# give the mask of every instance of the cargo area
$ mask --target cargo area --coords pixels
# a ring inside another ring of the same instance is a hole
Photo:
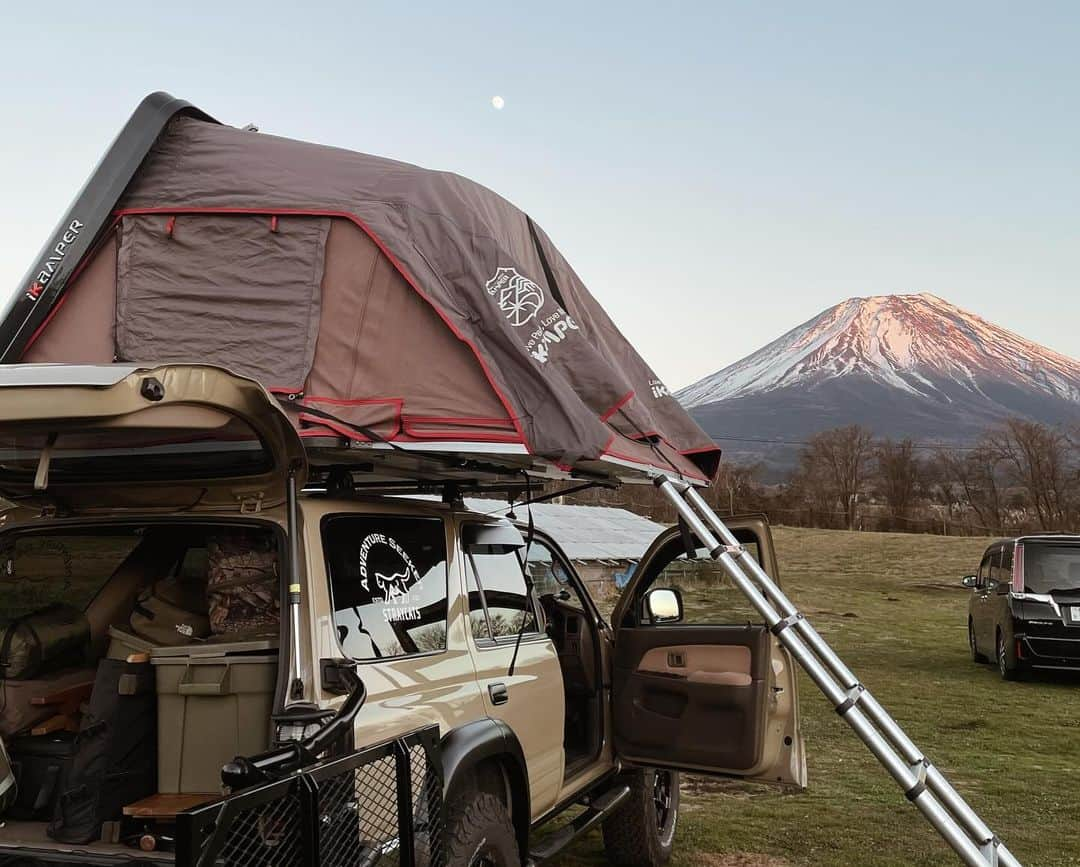
[[[95,524],[60,521],[47,528],[12,528],[0,536],[0,728],[14,784],[0,791],[7,807],[0,831],[0,855],[73,852],[101,860],[172,860],[175,814],[221,798],[221,766],[236,757],[257,754],[271,746],[280,625],[280,539],[271,529],[253,522],[193,520]]]

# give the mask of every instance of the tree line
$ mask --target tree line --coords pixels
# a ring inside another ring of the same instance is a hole
[[[987,430],[976,443],[963,446],[927,446],[908,439],[879,438],[862,425],[849,425],[824,431],[810,438],[800,451],[798,463],[781,483],[765,484],[761,479],[763,465],[724,462],[705,497],[719,513],[765,512],[773,523],[826,528],[924,532],[954,535],[995,535],[1080,530],[1080,422],[1070,427],[1054,426],[1012,417],[999,426]],[[665,522],[676,519],[672,507],[651,487],[626,486],[615,492],[598,492],[575,499],[625,507]]]

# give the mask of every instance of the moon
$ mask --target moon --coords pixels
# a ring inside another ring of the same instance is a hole
[[[491,103],[494,109],[500,111],[505,107],[505,101],[503,97],[498,95],[494,95],[491,100]]]

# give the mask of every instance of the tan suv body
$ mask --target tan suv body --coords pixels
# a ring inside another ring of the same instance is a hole
[[[676,527],[661,536],[645,555],[607,623],[556,541],[497,515],[475,514],[452,502],[396,496],[335,495],[315,489],[289,501],[288,491],[302,489],[309,470],[303,444],[275,399],[255,383],[210,366],[168,365],[149,370],[129,367],[25,366],[0,368],[0,490],[9,500],[0,533],[123,522],[240,521],[269,525],[278,530],[283,573],[279,674],[274,717],[279,726],[293,707],[335,709],[346,700],[334,670],[354,667],[368,694],[355,722],[355,746],[377,743],[434,723],[439,727],[451,820],[459,794],[479,791],[505,806],[523,860],[534,829],[567,806],[592,800],[635,773],[651,773],[657,815],[672,798],[654,768],[695,771],[797,786],[806,784],[793,661],[766,628],[734,611],[657,615],[653,592],[670,589],[667,599],[701,595],[686,581],[687,542]],[[773,577],[778,570],[767,525],[761,517],[731,524]],[[665,860],[671,838],[652,846],[645,860]],[[623,804],[620,820],[644,821]]]

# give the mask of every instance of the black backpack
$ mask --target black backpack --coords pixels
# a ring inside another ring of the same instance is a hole
[[[123,660],[103,659],[99,664],[89,704],[76,739],[75,754],[64,791],[60,793],[53,819],[46,830],[49,836],[60,842],[83,844],[99,839],[103,822],[119,817],[124,806],[155,793],[157,789],[156,699],[154,673],[151,663],[130,663]]]

